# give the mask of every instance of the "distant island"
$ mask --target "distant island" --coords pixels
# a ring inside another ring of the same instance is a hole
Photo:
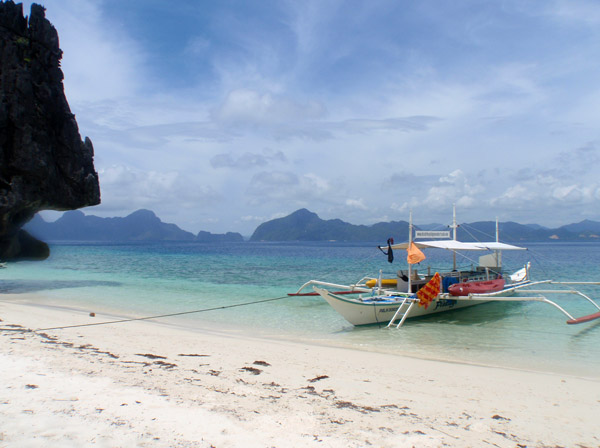
[[[385,241],[391,236],[403,239],[408,235],[408,223],[404,221],[381,222],[370,226],[362,225],[354,225],[338,219],[323,220],[316,214],[305,209],[300,209],[285,217],[272,220],[259,225],[251,237],[249,241],[351,241],[355,242],[364,241]]]
[[[141,209],[125,217],[103,218],[91,215],[86,215],[80,211],[68,211],[60,218],[53,222],[47,222],[37,214],[24,228],[33,235],[46,241],[74,241],[107,242],[160,241],[186,241],[209,242],[239,242],[244,240],[241,234],[229,232],[225,234],[214,234],[202,231],[197,235],[180,229],[177,225],[162,222],[152,211]]]
[[[353,225],[338,219],[326,220],[321,219],[318,215],[305,209],[300,209],[285,217],[269,221],[259,225],[251,237],[249,241],[337,241],[360,242],[376,242],[381,243],[392,237],[399,241],[407,240],[409,222],[403,221],[380,222],[369,226],[363,225]],[[598,241],[600,237],[600,222],[586,220],[579,223],[566,225],[555,229],[546,228],[537,224],[529,224],[525,225],[512,222],[499,223],[500,240],[508,242],[561,241]],[[457,230],[457,239],[467,242],[476,241],[493,240],[495,236],[496,223],[492,221],[485,221],[466,224],[462,224]],[[448,230],[448,227],[438,224],[414,225],[417,230]]]
[[[141,209],[125,217],[103,218],[91,215],[86,215],[80,211],[69,211],[56,221],[47,222],[37,214],[24,228],[33,235],[46,241],[117,242],[148,241],[182,241],[211,243],[244,242],[241,233],[229,232],[222,234],[215,234],[205,231],[195,234],[180,229],[177,225],[163,222],[152,211]],[[323,220],[317,214],[305,209],[300,209],[285,217],[271,220],[260,224],[249,239],[251,242],[310,241],[374,242],[380,244],[392,236],[399,242],[407,239],[409,223],[405,221],[382,222],[367,226],[350,224],[339,219]],[[586,220],[552,229],[536,224],[521,224],[513,222],[498,223],[501,240],[507,242],[576,241],[600,241],[600,222]],[[490,240],[494,238],[496,224],[492,220],[461,225],[457,230],[457,238],[462,241]],[[439,224],[415,225],[418,230],[447,230],[447,226]]]

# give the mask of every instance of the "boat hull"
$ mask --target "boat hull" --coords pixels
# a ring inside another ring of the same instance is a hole
[[[331,306],[351,324],[356,326],[383,323],[388,324],[402,304],[403,298],[377,301],[372,303],[371,298],[359,299],[352,299],[336,296],[326,290],[320,289],[316,290],[327,302]],[[412,318],[435,314],[442,312],[465,308],[487,302],[489,300],[481,299],[472,299],[464,297],[459,300],[444,294],[435,298],[429,305],[427,309],[416,304],[412,308],[407,318]],[[513,291],[507,290],[495,295],[512,295]],[[408,301],[404,305],[405,310],[408,306]]]

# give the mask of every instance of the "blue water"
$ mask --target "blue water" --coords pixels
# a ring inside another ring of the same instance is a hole
[[[326,345],[347,346],[365,350],[463,362],[600,377],[600,321],[572,326],[565,325],[566,317],[549,305],[537,303],[492,303],[409,321],[399,331],[377,327],[352,327],[319,297],[286,297],[287,292],[294,292],[307,280],[316,279],[340,283],[352,283],[367,275],[376,277],[380,269],[391,277],[399,269],[406,269],[405,256],[399,252],[393,265],[371,244],[317,243],[234,243],[228,244],[159,243],[114,245],[76,244],[52,245],[50,258],[42,262],[10,263],[7,269],[0,270],[0,292],[19,294],[35,293],[38,301],[50,305],[57,305],[119,316],[138,317],[198,310],[284,297],[280,300],[181,316],[167,320],[192,328],[220,330],[270,338],[297,340]],[[600,244],[555,242],[544,244],[531,244],[527,252],[504,252],[504,267],[516,271],[528,261],[532,262],[531,274],[534,279],[581,280],[599,280]],[[577,317],[597,311],[591,305],[575,296],[548,296]],[[432,272],[448,268],[451,262],[446,253],[431,251],[418,269],[424,273],[430,265]],[[600,286],[579,288],[595,298],[600,298]],[[458,260],[465,268],[477,260]]]

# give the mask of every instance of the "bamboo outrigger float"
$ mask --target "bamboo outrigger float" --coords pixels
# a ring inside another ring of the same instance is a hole
[[[496,230],[496,241],[477,243],[459,242],[456,238],[456,218],[454,213],[452,239],[441,240],[416,241],[420,236],[437,237],[450,237],[449,232],[416,232],[414,241],[411,212],[408,242],[395,245],[389,243],[388,250],[408,250],[408,274],[399,270],[397,279],[381,279],[381,271],[378,278],[365,277],[354,284],[348,285],[312,280],[302,285],[296,293],[290,295],[320,295],[339,313],[353,325],[362,325],[387,323],[387,327],[400,328],[407,319],[468,307],[492,301],[501,302],[541,302],[553,306],[568,318],[567,324],[578,324],[600,319],[600,307],[592,298],[578,290],[570,288],[573,285],[600,285],[600,282],[564,282],[549,280],[531,281],[529,275],[530,263],[510,275],[502,271],[501,253],[508,250],[527,250],[521,247],[498,242],[498,224]],[[413,271],[411,260],[418,263],[426,257],[420,250],[433,248],[451,251],[453,255],[453,267],[451,271],[423,276]],[[569,294],[578,296],[589,302],[597,311],[591,314],[576,318],[554,301],[545,296],[555,294]],[[456,255],[461,251],[491,251],[491,253],[480,257],[477,268],[467,271],[459,271],[456,266]],[[543,285],[568,285],[570,289],[538,289]],[[302,292],[311,287],[311,292]]]

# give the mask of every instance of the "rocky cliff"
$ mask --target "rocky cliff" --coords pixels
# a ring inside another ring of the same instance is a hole
[[[93,164],[93,146],[88,138],[82,141],[75,118],[64,95],[63,76],[60,66],[62,54],[56,29],[45,17],[45,10],[41,5],[32,4],[29,18],[23,16],[22,4],[0,1],[0,260],[21,258],[38,259],[48,256],[48,247],[20,229],[40,210],[68,210],[101,203],[98,177]]]

